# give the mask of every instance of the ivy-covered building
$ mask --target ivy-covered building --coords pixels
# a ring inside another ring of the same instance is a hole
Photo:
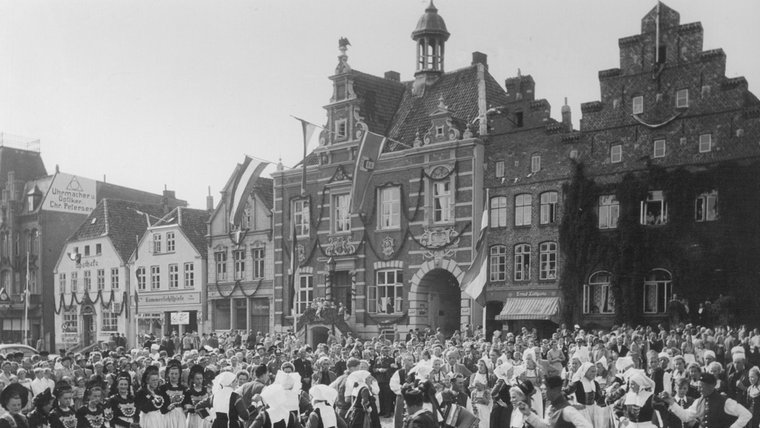
[[[513,284],[489,283],[489,301],[500,302],[505,291],[525,285],[523,293],[539,292],[532,299],[551,297],[542,290],[557,287],[558,320],[608,326],[620,322],[659,322],[667,319],[669,303],[677,298],[688,306],[690,318],[696,314],[702,301],[720,302],[722,312],[758,322],[758,292],[760,249],[759,211],[760,104],[743,77],[729,78],[725,76],[726,54],[720,49],[703,51],[703,30],[700,23],[681,24],[679,14],[660,2],[642,20],[641,34],[619,39],[620,67],[599,72],[601,100],[583,104],[579,131],[553,136],[550,131],[528,152],[518,148],[530,138],[531,132],[511,132],[499,148],[520,155],[505,165],[519,169],[518,174],[533,174],[530,179],[505,177],[501,192],[507,195],[506,223],[514,228],[506,246],[506,275]],[[546,224],[546,192],[557,192],[558,208],[550,210],[556,222]],[[521,264],[538,276],[539,284],[517,280]],[[503,309],[490,304],[489,318],[503,318],[511,301],[507,299]],[[558,242],[558,254],[551,256],[542,249],[547,242]],[[557,278],[550,285],[541,283],[545,271]],[[530,215],[531,228],[519,229],[524,215]],[[525,262],[522,244],[530,244],[529,262]],[[496,157],[487,168],[498,176]],[[492,257],[491,274],[499,267]],[[492,201],[492,218],[498,215]],[[534,173],[536,159],[541,164]]]

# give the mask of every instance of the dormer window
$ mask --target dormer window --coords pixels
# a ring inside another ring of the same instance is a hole
[[[688,97],[689,99],[689,94],[688,89],[681,89],[676,92],[676,108],[687,108],[689,102]]]
[[[345,119],[340,119],[335,122],[335,130],[336,138],[339,139],[345,139],[347,135],[347,120]]]
[[[637,96],[632,98],[632,113],[635,114],[642,114],[644,111],[644,107],[643,96]]]
[[[444,126],[437,126],[436,129],[436,138],[443,138],[444,136]]]

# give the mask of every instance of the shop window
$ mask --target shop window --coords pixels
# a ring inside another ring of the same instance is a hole
[[[643,302],[644,308],[644,313],[649,314],[665,313],[668,305],[672,297],[672,280],[671,275],[668,271],[661,269],[653,269],[646,277],[644,284]]]
[[[490,267],[489,269],[490,273],[489,277],[491,281],[505,281],[507,272],[507,253],[506,246],[502,245],[495,245],[490,248]]]
[[[652,191],[649,192],[646,200],[641,202],[640,222],[641,224],[650,226],[655,225],[662,225],[667,223],[667,205],[662,191]]]
[[[611,288],[611,280],[612,276],[609,272],[603,271],[592,273],[589,279],[588,284],[584,284],[583,289],[583,312],[586,314],[613,314],[615,311],[615,300]]]

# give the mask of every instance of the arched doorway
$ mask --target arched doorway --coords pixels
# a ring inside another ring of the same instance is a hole
[[[449,336],[461,327],[461,292],[457,278],[450,271],[440,268],[436,268],[427,272],[420,280],[418,289],[419,297],[423,302],[427,300],[427,316],[428,324],[433,331],[439,326],[444,335]]]
[[[310,329],[310,336],[312,349],[316,349],[317,345],[321,343],[327,343],[329,335],[329,328],[324,326],[315,326]]]
[[[500,301],[488,301],[486,307],[486,338],[491,338],[494,331],[498,330],[502,330],[503,322],[495,320],[496,316],[500,314],[504,306],[504,302]]]

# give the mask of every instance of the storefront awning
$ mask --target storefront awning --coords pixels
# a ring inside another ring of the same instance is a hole
[[[508,298],[500,314],[495,317],[496,320],[549,320],[557,315],[559,307],[559,297],[526,297],[524,298]]]

